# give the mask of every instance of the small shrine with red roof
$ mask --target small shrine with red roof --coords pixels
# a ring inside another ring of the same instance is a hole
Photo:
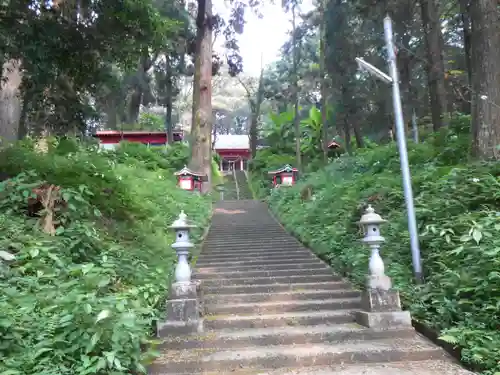
[[[267,173],[273,177],[273,187],[287,186],[291,186],[295,184],[298,178],[298,169],[293,167],[287,164],[282,167],[276,170],[270,171]]]
[[[178,185],[181,189],[190,191],[197,190],[201,192],[202,190],[203,181],[207,178],[205,175],[192,171],[184,165],[184,168],[177,172],[175,172],[175,176],[177,176],[178,181]]]

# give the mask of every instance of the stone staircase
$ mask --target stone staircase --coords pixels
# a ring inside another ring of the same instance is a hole
[[[233,174],[231,173],[223,177],[224,181],[223,185],[224,187],[223,200],[226,201],[238,200],[238,195],[236,186],[236,182]]]
[[[258,201],[222,201],[216,205],[211,227],[196,265],[195,278],[203,281],[205,313],[204,333],[180,337],[168,337],[161,345],[162,354],[150,368],[149,375],[181,374],[295,375],[461,375],[472,374],[453,362],[443,350],[408,328],[370,329],[356,324],[353,313],[360,308],[360,292],[356,290],[292,237],[269,215],[266,205]]]
[[[247,178],[244,171],[235,171],[235,174],[239,189],[239,199],[242,200],[249,200],[253,199],[253,195],[250,189]]]

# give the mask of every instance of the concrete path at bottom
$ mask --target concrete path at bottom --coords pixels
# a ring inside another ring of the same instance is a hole
[[[360,307],[360,293],[285,231],[269,214],[265,204],[255,201],[223,201],[216,205],[211,227],[198,261],[194,278],[202,280],[205,296],[205,332],[197,335],[166,338],[161,345],[162,354],[148,370],[151,375],[183,374],[286,375],[467,375],[473,374],[459,366],[444,351],[411,329],[402,327],[380,330],[366,328],[355,323],[354,314]]]

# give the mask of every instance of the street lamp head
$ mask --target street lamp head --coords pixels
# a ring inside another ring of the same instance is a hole
[[[375,76],[384,82],[388,84],[393,82],[392,78],[364,60],[364,59],[356,57],[355,60],[356,61],[358,65],[360,70],[366,71]]]

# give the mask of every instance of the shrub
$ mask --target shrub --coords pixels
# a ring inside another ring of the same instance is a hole
[[[497,374],[500,369],[500,272],[500,218],[497,211],[500,206],[500,165],[496,163],[467,163],[467,137],[448,130],[443,138],[434,136],[424,144],[410,145],[409,156],[413,180],[417,220],[419,224],[421,249],[426,283],[419,287],[413,283],[410,247],[401,181],[398,152],[394,144],[362,151],[353,157],[344,156],[289,189],[278,189],[269,197],[270,205],[287,228],[332,265],[337,271],[346,275],[358,285],[363,285],[368,266],[369,251],[358,241],[362,235],[356,223],[361,216],[363,205],[369,202],[390,222],[383,230],[386,241],[381,250],[389,273],[401,293],[405,306],[411,310],[414,318],[440,331],[442,339],[461,346],[463,362],[476,366],[487,374]],[[300,191],[306,184],[312,186],[314,199],[302,202]]]
[[[114,157],[116,161],[123,163],[136,163],[138,160],[147,169],[153,170],[160,169],[170,170],[172,173],[179,170],[187,164],[189,159],[189,147],[181,142],[176,142],[166,148],[164,147],[148,147],[142,144],[135,142],[121,142],[119,147],[112,151],[107,151],[110,153],[110,157]]]
[[[170,171],[160,168],[152,170],[147,160],[121,155],[119,160],[110,160],[108,153],[100,153],[80,145],[76,151],[62,156],[55,152],[38,154],[30,146],[9,148],[1,153],[2,169],[8,170],[12,178],[0,183],[0,247],[15,255],[16,260],[7,265],[0,265],[0,312],[1,359],[0,374],[54,374],[63,375],[144,373],[146,365],[154,354],[150,337],[156,320],[163,317],[163,304],[176,258],[172,249],[173,235],[167,227],[182,210],[200,227],[192,234],[197,241],[208,221],[210,203],[207,198],[177,189]],[[32,188],[43,181],[61,186],[60,198],[65,202],[54,211],[56,234],[52,236],[44,232],[39,224],[40,217],[26,217],[26,201],[32,194]],[[15,175],[21,168],[29,172]]]

